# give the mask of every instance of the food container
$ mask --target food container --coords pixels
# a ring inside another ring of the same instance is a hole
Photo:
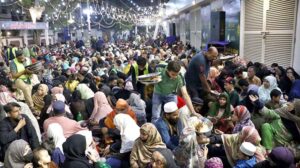
[[[24,68],[31,70],[29,71],[33,71],[35,73],[39,73],[43,68],[42,62],[39,62],[39,61],[35,63],[27,66]]]
[[[188,125],[191,127],[195,128],[195,131],[200,134],[204,134],[206,136],[210,136],[211,134],[212,129],[213,131],[213,124],[209,119],[202,117],[198,118],[200,117],[190,117],[188,121]]]
[[[147,85],[148,84],[154,84],[158,83],[162,80],[159,72],[155,73],[152,73],[144,75],[139,76],[137,77],[138,81],[142,83]]]

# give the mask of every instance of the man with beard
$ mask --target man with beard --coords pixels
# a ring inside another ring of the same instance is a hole
[[[16,52],[16,58],[12,59],[10,63],[10,69],[16,88],[22,90],[23,93],[25,98],[25,99],[26,102],[32,111],[34,109],[34,105],[32,99],[32,93],[31,95],[32,90],[32,86],[30,78],[30,75],[34,73],[25,67],[24,64],[25,60],[25,56],[23,55],[23,51],[20,50]]]
[[[14,102],[12,102],[5,105],[4,108],[8,116],[1,121],[0,122],[0,136],[1,154],[1,158],[0,156],[1,161],[3,161],[5,154],[5,152],[10,144],[12,142],[15,140],[22,139],[29,143],[30,147],[33,149],[37,148],[39,146],[39,142],[36,131],[35,130],[29,118],[25,114],[21,114],[21,106]]]
[[[179,119],[179,111],[176,103],[174,102],[169,102],[164,105],[164,112],[163,116],[159,118],[155,124],[157,128],[157,129],[162,137],[163,142],[166,144],[167,148],[171,149],[172,150],[179,145],[179,136],[182,129],[182,125]]]

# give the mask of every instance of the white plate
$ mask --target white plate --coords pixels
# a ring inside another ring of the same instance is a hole
[[[226,60],[231,59],[236,57],[234,56],[224,56],[219,58],[221,59],[219,60]]]
[[[160,72],[155,72],[157,73],[152,73],[144,75],[138,76],[138,78],[137,76],[138,80],[142,80],[147,78],[154,77],[160,75]]]
[[[211,89],[211,93],[215,95],[220,95],[220,93],[216,91],[212,90]]]
[[[143,84],[147,85],[152,84],[156,84],[162,81],[161,77],[159,80],[151,81],[138,81],[141,82]]]

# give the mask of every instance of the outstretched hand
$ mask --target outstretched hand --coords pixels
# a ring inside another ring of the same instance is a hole
[[[259,98],[258,96],[254,95],[249,95],[249,99],[253,102],[257,101]]]

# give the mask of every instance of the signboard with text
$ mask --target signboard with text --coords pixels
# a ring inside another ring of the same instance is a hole
[[[0,29],[3,30],[29,30],[40,29],[45,30],[43,29],[48,29],[49,27],[47,22],[39,22],[35,23],[31,22],[13,21],[0,21]]]

